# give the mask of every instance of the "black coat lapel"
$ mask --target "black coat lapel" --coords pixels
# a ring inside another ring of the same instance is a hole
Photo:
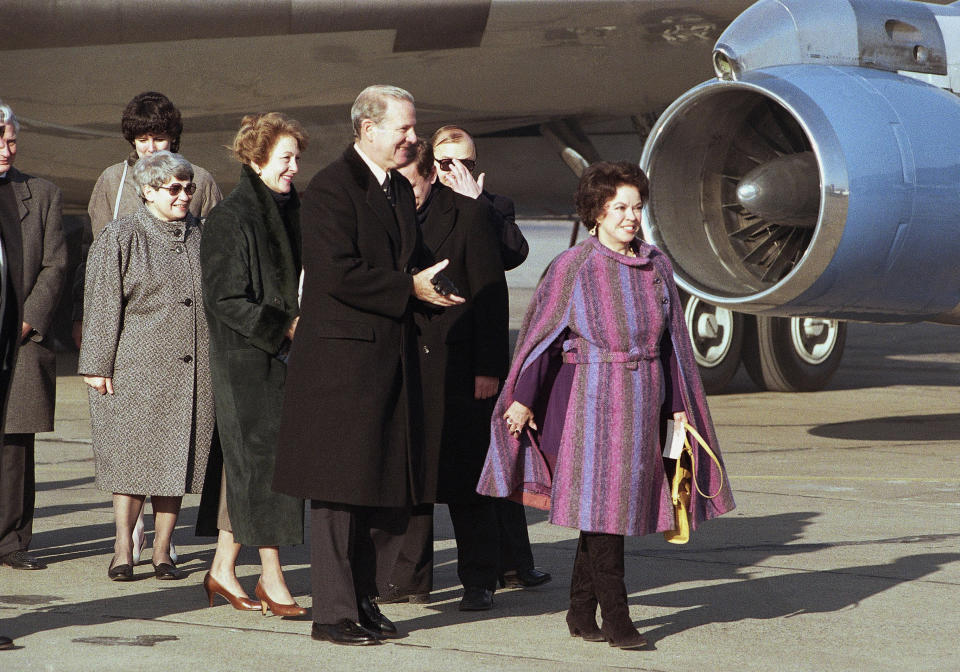
[[[416,219],[416,210],[415,199],[410,183],[395,170],[390,172],[396,198],[394,210],[401,237],[401,244],[399,260],[402,269],[406,269],[411,265],[414,256],[420,248],[421,238]]]
[[[396,249],[401,249],[401,233],[393,209],[382,190],[381,185],[377,183],[372,172],[357,152],[355,148],[351,145],[344,154],[344,158],[349,167],[358,186],[366,194],[366,203],[381,222],[388,233]]]
[[[24,177],[16,168],[11,168],[9,172],[10,181],[15,193],[18,207],[20,222],[29,215],[29,209],[25,201],[29,201],[32,195]]]
[[[437,252],[451,233],[456,223],[455,209],[453,191],[437,182],[433,187],[436,191],[432,198],[422,232],[424,245],[433,253]]]

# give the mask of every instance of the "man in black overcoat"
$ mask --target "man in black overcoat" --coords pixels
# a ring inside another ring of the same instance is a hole
[[[396,558],[411,506],[423,500],[424,476],[421,405],[413,311],[424,302],[447,307],[462,304],[463,298],[438,294],[431,281],[446,264],[445,260],[414,274],[415,255],[420,246],[412,187],[394,168],[406,163],[408,150],[414,144],[416,117],[412,96],[401,88],[377,85],[363,90],[350,110],[356,142],[313,178],[303,195],[301,214],[304,278],[300,321],[290,357],[273,486],[278,491],[311,500],[311,549],[314,638],[344,644],[374,644],[398,632],[374,604],[377,571],[387,573]],[[373,536],[386,540],[374,546]]]
[[[18,494],[24,491],[25,470],[21,458],[16,455],[8,455],[2,444],[3,424],[14,367],[17,357],[22,331],[22,253],[19,214],[13,187],[5,177],[0,179],[0,494],[12,493]],[[8,153],[5,124],[0,124],[0,155]],[[0,649],[11,649],[13,645],[11,638],[0,636]],[[19,543],[14,533],[9,540],[3,539],[3,544],[9,544],[11,549]],[[6,530],[6,521],[0,521]]]
[[[448,504],[454,528],[458,553],[458,575],[465,589],[460,610],[483,610],[491,608],[498,575],[499,546],[495,499],[478,495],[475,490],[488,448],[490,419],[495,398],[509,365],[508,340],[508,296],[497,236],[491,224],[494,214],[487,201],[465,197],[435,181],[436,175],[431,146],[421,139],[410,164],[400,169],[414,187],[424,248],[423,265],[431,265],[437,258],[451,261],[445,272],[468,302],[464,306],[420,312],[417,316],[420,360],[424,402],[427,471],[426,494]],[[389,586],[385,587],[386,602],[395,600],[398,591],[420,596],[430,591],[432,580],[432,507],[423,504],[415,512]]]
[[[477,151],[475,142],[467,131],[456,125],[447,125],[434,132],[431,141],[435,156],[435,165],[438,171],[438,181],[462,195],[493,205],[494,216],[491,222],[500,242],[500,251],[505,270],[510,270],[520,265],[526,258],[529,250],[527,242],[516,223],[514,203],[509,197],[489,192],[484,187],[485,173],[473,178],[477,167]],[[495,505],[500,533],[500,568],[503,586],[512,587],[532,588],[551,580],[551,575],[535,568],[524,509],[521,504],[505,499],[497,499]]]

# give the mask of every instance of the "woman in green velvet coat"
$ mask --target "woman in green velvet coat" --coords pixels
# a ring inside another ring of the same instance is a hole
[[[239,610],[269,609],[278,615],[301,615],[306,612],[295,603],[284,580],[277,547],[303,542],[303,500],[271,491],[275,451],[286,372],[286,354],[295,333],[299,313],[298,292],[301,264],[299,201],[292,184],[307,137],[300,124],[279,113],[245,116],[233,145],[234,154],[243,164],[238,185],[207,217],[201,249],[204,301],[210,332],[210,352],[217,421],[223,456],[222,476],[208,471],[204,503],[209,503],[219,483],[217,552],[203,584],[212,607],[214,594],[220,594]],[[259,546],[262,570],[255,592],[258,601],[249,598],[235,575],[235,561],[243,544]]]

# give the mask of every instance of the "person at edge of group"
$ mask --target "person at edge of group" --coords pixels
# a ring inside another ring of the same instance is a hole
[[[299,317],[298,292],[301,263],[300,202],[293,181],[299,170],[300,155],[308,143],[308,136],[299,123],[280,113],[245,115],[233,143],[233,154],[242,163],[238,185],[207,217],[201,251],[204,302],[211,335],[211,362],[222,458],[214,451],[205,483],[196,533],[218,536],[216,552],[203,584],[211,607],[217,593],[239,610],[269,610],[280,616],[302,616],[307,612],[293,600],[285,581],[279,556],[279,545],[303,544],[303,499],[273,492],[271,486],[289,349],[297,329]],[[251,600],[239,582],[234,568],[242,545],[258,546],[262,571],[255,589],[256,600]]]
[[[475,179],[473,174],[477,167],[477,151],[475,142],[470,134],[460,126],[446,125],[435,131],[431,139],[440,182],[465,196],[485,199],[493,205],[495,214],[494,222],[500,241],[500,249],[505,271],[509,271],[523,263],[529,253],[528,244],[516,222],[514,201],[505,196],[491,193],[484,188],[485,172]],[[500,535],[500,586],[518,588],[535,587],[551,580],[552,574],[536,569],[528,532],[526,515],[523,505],[506,499],[496,499],[495,507]]]
[[[22,261],[22,316],[17,364],[11,383],[0,452],[0,564],[14,569],[31,570],[44,569],[46,564],[28,551],[32,538],[35,497],[35,433],[53,431],[56,390],[56,358],[50,329],[65,279],[67,256],[61,221],[61,191],[49,181],[22,173],[14,167],[20,125],[12,109],[0,101],[0,126],[3,130],[0,146],[0,180],[5,190],[13,194],[15,222],[20,230]]]
[[[313,595],[312,638],[341,644],[362,645],[381,643],[382,638],[400,636],[396,626],[381,613],[373,598],[377,593],[377,576],[387,576],[396,558],[412,505],[421,503],[424,475],[422,436],[423,415],[412,311],[424,302],[451,308],[464,302],[462,296],[438,294],[431,281],[448,263],[446,259],[414,274],[420,244],[414,197],[409,182],[394,169],[408,162],[408,151],[416,141],[414,97],[395,86],[373,85],[361,91],[350,110],[356,142],[312,179],[303,195],[301,220],[303,240],[304,278],[300,324],[292,346],[273,485],[276,491],[311,499],[311,576]]]
[[[151,496],[156,526],[151,560],[156,579],[175,580],[185,576],[168,553],[183,494],[201,492],[207,460],[215,435],[214,401],[209,369],[207,324],[200,311],[202,299],[200,264],[201,223],[188,209],[195,188],[193,167],[183,156],[162,150],[140,159],[132,169],[144,205],[134,213],[110,222],[91,246],[87,264],[83,334],[78,369],[88,387],[96,483],[101,490],[112,492],[116,531],[114,553],[106,574],[115,582],[134,579],[133,530],[146,496]]]
[[[423,243],[421,266],[430,266],[438,259],[450,259],[445,274],[468,302],[463,306],[419,311],[416,316],[424,407],[425,471],[424,498],[448,504],[457,544],[457,572],[465,591],[458,609],[466,611],[491,609],[499,572],[499,543],[495,499],[478,495],[475,489],[489,442],[489,423],[496,394],[509,366],[507,290],[497,237],[490,223],[492,206],[483,200],[466,197],[437,182],[432,149],[427,140],[419,139],[410,155],[411,162],[399,170],[412,184]],[[399,601],[404,594],[415,603],[425,601],[432,587],[433,549],[433,504],[422,504],[415,508],[397,561],[390,575],[390,586],[380,587],[384,603]]]
[[[577,213],[591,234],[586,241],[560,254],[550,265],[524,317],[510,372],[491,420],[491,445],[477,491],[485,495],[518,498],[548,511],[551,523],[581,530],[572,573],[567,623],[570,635],[626,649],[642,648],[647,643],[631,620],[624,580],[624,535],[638,536],[673,529],[674,519],[667,465],[662,457],[659,437],[666,418],[692,423],[719,456],[719,448],[673,278],[672,266],[664,254],[638,237],[642,207],[649,191],[647,178],[635,164],[602,162],[590,166],[580,179],[576,199]],[[734,509],[734,501],[726,478],[714,500],[691,493],[691,527]],[[697,479],[704,492],[717,492],[724,474],[709,459],[697,461]],[[603,624],[598,628],[595,614],[599,604]]]
[[[17,459],[9,460],[3,443],[5,411],[22,335],[22,296],[22,251],[17,198],[10,181],[4,176],[0,181],[0,481],[4,490],[15,488],[14,492],[23,490],[27,467]],[[6,156],[9,151],[7,129],[13,125],[0,124],[0,157]],[[9,637],[0,635],[0,650],[14,649],[14,641]]]
[[[126,105],[121,117],[121,133],[133,149],[126,159],[105,169],[96,182],[88,204],[92,239],[97,237],[109,222],[138,211],[142,204],[138,188],[133,179],[133,168],[138,160],[160,150],[179,152],[183,124],[180,112],[166,96],[161,93],[151,91],[138,94]],[[201,167],[193,165],[196,191],[190,201],[189,211],[201,221],[223,197],[210,173]],[[82,250],[82,260],[76,271],[73,289],[73,334],[76,347],[81,348],[84,285],[87,253]],[[133,562],[138,563],[146,541],[142,510],[133,533]],[[170,554],[175,563],[177,558],[175,547],[171,541]],[[91,240],[86,240],[83,247],[88,247]]]

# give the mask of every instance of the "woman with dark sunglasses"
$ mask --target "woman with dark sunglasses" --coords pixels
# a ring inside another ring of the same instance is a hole
[[[78,369],[88,387],[97,486],[112,493],[116,532],[113,557],[107,571],[110,580],[131,581],[135,564],[133,530],[147,495],[151,497],[155,522],[152,560],[155,578],[165,580],[183,578],[169,549],[184,493],[200,493],[215,432],[214,404],[208,357],[208,328],[201,308],[200,222],[189,210],[196,189],[193,166],[182,156],[161,150],[138,161],[132,172],[143,205],[134,213],[109,222],[93,244],[87,262],[83,339]]]

